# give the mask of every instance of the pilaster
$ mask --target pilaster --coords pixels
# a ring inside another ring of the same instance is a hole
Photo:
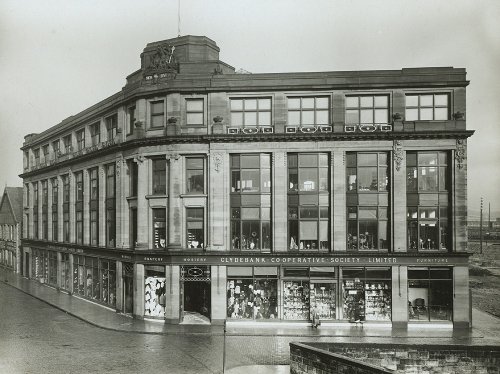
[[[408,292],[407,294],[408,286],[408,266],[393,266],[392,269],[392,324],[394,328],[407,328],[408,324]]]
[[[70,213],[69,227],[70,237],[70,242],[75,244],[76,240],[76,232],[75,228],[76,216],[75,209],[76,195],[76,191],[75,178],[73,173],[70,169],[68,175],[69,175],[70,187],[70,197],[69,195],[70,201],[69,207]]]
[[[133,295],[134,301],[133,314],[135,318],[144,319],[144,280],[145,274],[144,265],[135,263],[134,266]]]
[[[99,246],[104,247],[106,246],[106,221],[105,208],[106,190],[106,186],[105,165],[98,165],[98,174],[99,182],[98,180],[99,196],[98,205],[99,219],[98,224],[99,228],[98,233],[99,231]]]
[[[452,202],[453,210],[454,245],[453,250],[459,252],[463,252],[467,250],[467,244],[468,240],[467,233],[467,143],[466,139],[458,139],[457,142],[456,149],[454,152],[454,163],[450,159],[449,164],[453,165],[453,171],[454,179],[451,184],[453,187],[453,198]]]
[[[230,248],[227,237],[230,225],[229,212],[229,201],[230,197],[229,186],[229,155],[221,151],[210,152],[208,166],[208,221],[207,225],[208,233],[208,244],[207,249],[217,251],[221,251]]]
[[[169,168],[168,189],[168,225],[167,223],[168,231],[168,249],[178,249],[182,248],[181,240],[182,234],[183,211],[182,210],[181,192],[183,172],[182,167],[182,158],[177,154],[168,154],[167,157]]]
[[[469,291],[469,271],[468,266],[455,266],[453,269],[453,320],[454,328],[469,328],[472,321],[470,319],[470,307],[471,309]]]
[[[166,280],[166,296],[165,319],[167,323],[174,324],[178,324],[180,317],[180,289],[181,285],[180,280],[180,267],[175,265],[167,265],[165,274]]]
[[[346,251],[346,234],[347,230],[346,223],[346,182],[345,159],[345,150],[334,149],[332,154],[333,160],[333,220],[333,251],[337,252]]]
[[[223,324],[226,317],[226,285],[227,279],[226,266],[211,266],[211,323],[214,325],[219,325]]]
[[[58,214],[57,218],[58,232],[58,241],[60,242],[64,241],[63,238],[63,192],[64,194],[63,188],[62,179],[60,175],[57,176],[58,194]]]
[[[90,188],[89,173],[86,168],[83,172],[83,245],[90,245],[90,210],[89,206],[90,194]]]
[[[287,238],[287,222],[288,218],[287,211],[287,197],[288,187],[287,164],[286,152],[282,151],[277,151],[272,153],[272,165],[273,181],[272,185],[273,217],[273,252],[287,251],[289,244]]]
[[[138,166],[138,179],[137,202],[137,242],[136,249],[148,249],[148,239],[150,235],[148,213],[149,208],[146,196],[148,193],[149,179],[149,160],[141,156],[136,156],[134,159]]]
[[[392,209],[393,215],[391,221],[393,236],[393,242],[392,247],[395,252],[407,252],[407,237],[406,212],[407,208],[406,189],[406,160],[405,153],[401,141],[395,140],[393,145],[392,160],[392,186],[391,190],[392,200]]]
[[[53,226],[52,221],[52,206],[53,200],[52,193],[53,191],[52,180],[50,179],[47,180],[48,186],[48,196],[47,217],[47,228],[48,226],[47,238],[45,238],[49,241],[53,240],[52,230]]]

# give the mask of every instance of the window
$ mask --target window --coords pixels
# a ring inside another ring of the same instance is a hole
[[[407,239],[408,251],[443,250],[450,248],[450,238],[448,234],[450,230],[450,211],[449,207],[450,195],[450,172],[447,152],[407,152],[406,156],[407,174]]]
[[[77,151],[79,151],[85,148],[85,130],[83,129],[76,132],[77,147]]]
[[[116,302],[116,262],[112,261],[105,260],[101,260],[99,266],[101,290],[100,301],[111,306],[115,306]]]
[[[105,210],[106,222],[106,246],[111,247],[116,247],[116,210],[115,187],[116,180],[115,177],[115,163],[106,165],[106,200],[105,198],[106,206]]]
[[[117,113],[105,119],[106,125],[107,137],[107,141],[113,141],[117,135],[118,131],[117,117]]]
[[[271,98],[243,98],[239,99],[230,99],[231,121],[231,126],[271,126]]]
[[[65,154],[68,154],[72,152],[72,135],[70,134],[64,137],[63,136],[64,150]]]
[[[61,288],[65,290],[69,290],[70,285],[71,273],[69,258],[69,254],[67,253],[61,253]]]
[[[57,140],[52,142],[52,147],[54,155],[54,159],[55,158],[59,157],[60,153],[60,141],[59,139]]]
[[[70,219],[69,214],[70,216],[70,211],[69,207],[70,201],[70,186],[69,175],[62,175],[63,191],[63,242],[69,242],[70,238],[70,230],[69,225]]]
[[[186,125],[203,126],[204,124],[204,99],[186,99]]]
[[[42,239],[48,239],[48,180],[44,180],[41,182],[42,186],[42,235]]]
[[[84,187],[83,180],[83,172],[79,172],[75,173],[76,196],[75,197],[75,219],[76,239],[76,243],[81,244],[83,243],[83,191]]]
[[[424,120],[449,120],[449,94],[406,94],[406,114],[405,118],[407,121]]]
[[[427,321],[451,321],[453,308],[453,272],[452,268],[424,267],[408,267],[408,312],[410,321],[418,320]]]
[[[166,208],[152,208],[153,218],[153,242],[154,248],[166,248]]]
[[[329,168],[328,153],[318,154],[288,154],[288,180],[289,184],[288,195],[288,236],[289,250],[326,250],[330,248],[329,233]]]
[[[347,250],[389,250],[389,199],[388,193],[389,189],[389,164],[388,153],[384,152],[376,153],[362,153],[348,152],[346,156],[347,218]]]
[[[236,319],[274,319],[278,318],[278,290],[277,283],[278,273],[276,267],[227,267],[227,318]]]
[[[48,266],[49,264],[48,273],[48,281],[47,279],[48,284],[55,286],[57,286],[57,277],[58,267],[57,252],[51,251],[47,251],[48,253]]]
[[[33,151],[35,163],[35,166],[40,166],[40,149],[38,148],[36,149],[33,150]]]
[[[47,144],[42,147],[42,150],[44,158],[44,162],[47,162],[49,159],[49,145]]]
[[[59,196],[58,189],[58,182],[57,178],[53,178],[51,181],[52,187],[52,211],[51,209],[52,218],[51,216],[52,222],[52,239],[53,241],[57,241],[59,240],[58,233],[58,200]]]
[[[90,188],[89,208],[90,220],[90,245],[95,246],[99,245],[99,187],[98,168],[93,168],[89,170]]]
[[[330,99],[326,96],[321,97],[288,97],[288,125],[326,125],[330,123],[329,113],[330,111]]]
[[[271,227],[271,171],[270,164],[271,156],[267,154],[244,154],[240,155],[231,155],[230,161],[231,169],[231,231],[232,249],[239,250],[270,251],[272,242]]]
[[[387,124],[389,120],[388,101],[388,96],[382,95],[378,96],[346,96],[346,124],[365,124],[370,125]]]
[[[38,210],[39,206],[39,189],[38,182],[34,182],[33,185],[33,230],[34,238],[38,238],[39,236],[39,230],[38,226],[39,218]]]
[[[189,157],[184,160],[186,160],[186,193],[191,194],[204,194],[204,157]]]
[[[100,143],[100,122],[93,123],[95,124],[90,125],[91,145],[94,146]]]
[[[164,105],[164,101],[162,100],[160,101],[154,101],[150,103],[151,115],[151,128],[156,128],[163,127],[164,125],[165,110]]]
[[[153,173],[152,179],[153,177],[153,195],[166,195],[166,159],[153,159],[152,162]]]
[[[186,235],[187,239],[187,248],[204,248],[204,212],[203,208],[186,208],[186,227],[187,231]]]
[[[133,134],[134,132],[135,125],[136,119],[136,107],[134,106],[128,108],[128,134]]]
[[[131,248],[135,248],[137,244],[138,224],[138,220],[137,209],[135,208],[131,208],[130,211],[130,246]]]
[[[130,175],[130,197],[136,197],[138,193],[138,165],[135,161],[130,161],[129,165]]]

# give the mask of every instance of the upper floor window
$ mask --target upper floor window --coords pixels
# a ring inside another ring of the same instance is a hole
[[[447,191],[449,188],[448,184],[449,182],[448,173],[447,152],[407,152],[407,191]]]
[[[230,100],[231,120],[231,126],[271,126],[271,98],[239,98]]]
[[[153,242],[154,248],[166,248],[166,208],[152,208],[153,218]]]
[[[326,96],[322,96],[318,97],[288,97],[288,125],[326,125],[330,123],[329,113],[330,111],[330,99]]]
[[[39,166],[40,164],[40,149],[38,148],[36,149],[33,150],[33,151],[35,163],[35,166]]]
[[[407,121],[424,120],[449,120],[449,94],[406,94],[406,113],[405,118]]]
[[[387,191],[389,179],[388,174],[388,157],[387,153],[347,153],[346,157],[347,171],[347,190],[350,192]]]
[[[346,96],[346,124],[361,124],[366,125],[387,124],[389,120],[388,101],[388,96],[382,95],[377,96]]]
[[[63,137],[64,149],[66,155],[72,151],[72,135],[70,134],[66,135],[68,136]]]
[[[85,131],[86,130],[82,129],[76,132],[77,148],[78,151],[81,150],[85,148]]]
[[[204,193],[204,157],[187,157],[186,160],[186,193]]]
[[[93,146],[99,144],[100,142],[100,122],[93,123],[95,124],[90,125],[91,145]]]
[[[106,124],[107,138],[108,141],[114,140],[118,132],[118,130],[117,115],[115,114],[105,119]]]
[[[189,248],[204,248],[204,208],[186,208],[186,212],[187,246]]]
[[[132,106],[128,108],[128,134],[133,134],[136,120],[136,107],[134,106]]]
[[[200,126],[204,125],[204,99],[186,99],[186,124],[189,125]]]
[[[247,154],[245,155],[235,155],[231,157],[231,188],[232,186],[231,192],[248,193],[270,192],[271,188],[270,159],[269,154]]]
[[[311,192],[318,191],[328,191],[329,187],[329,172],[328,155],[323,153],[324,154],[303,154],[297,155],[293,154],[289,155],[288,160],[289,191],[307,191]]]
[[[153,179],[153,191],[152,191],[154,195],[166,195],[166,159],[152,159]]]
[[[134,197],[132,196],[137,196],[138,192],[138,165],[135,161],[130,161],[129,165],[130,179],[130,192],[129,196]]]
[[[42,147],[42,151],[44,156],[44,161],[47,161],[49,157],[49,145],[47,144]]]
[[[58,157],[60,153],[60,140],[58,139],[52,142],[52,148],[54,155],[54,157]]]
[[[150,103],[151,115],[151,128],[155,128],[162,127],[164,126],[165,108],[163,99],[159,101],[154,101]]]

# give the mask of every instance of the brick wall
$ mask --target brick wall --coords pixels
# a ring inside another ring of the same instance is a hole
[[[494,346],[424,345],[397,345],[379,344],[375,345],[359,344],[308,343],[306,347],[325,351],[388,370],[385,372],[420,374],[436,374],[455,373],[470,374],[474,373],[495,374],[500,374],[500,347]],[[296,371],[296,373],[310,373],[315,371]],[[332,371],[324,371],[329,374]]]

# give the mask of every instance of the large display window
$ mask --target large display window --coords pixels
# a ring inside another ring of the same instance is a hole
[[[278,273],[276,267],[227,267],[227,317],[234,319],[247,319],[254,320],[278,318],[278,308],[277,297],[278,293],[277,284]]]
[[[408,312],[410,321],[452,321],[453,299],[453,291],[452,268],[430,267],[408,267]]]
[[[390,321],[392,316],[391,283],[391,268],[379,267],[381,268],[343,268],[343,289],[342,293],[343,297],[343,318],[351,321]]]
[[[102,260],[95,258],[75,255],[73,258],[73,293],[94,300],[105,303],[112,306],[116,306],[116,263],[112,261]]]
[[[144,315],[152,317],[165,317],[166,295],[166,289],[165,266],[145,266],[145,306]]]

